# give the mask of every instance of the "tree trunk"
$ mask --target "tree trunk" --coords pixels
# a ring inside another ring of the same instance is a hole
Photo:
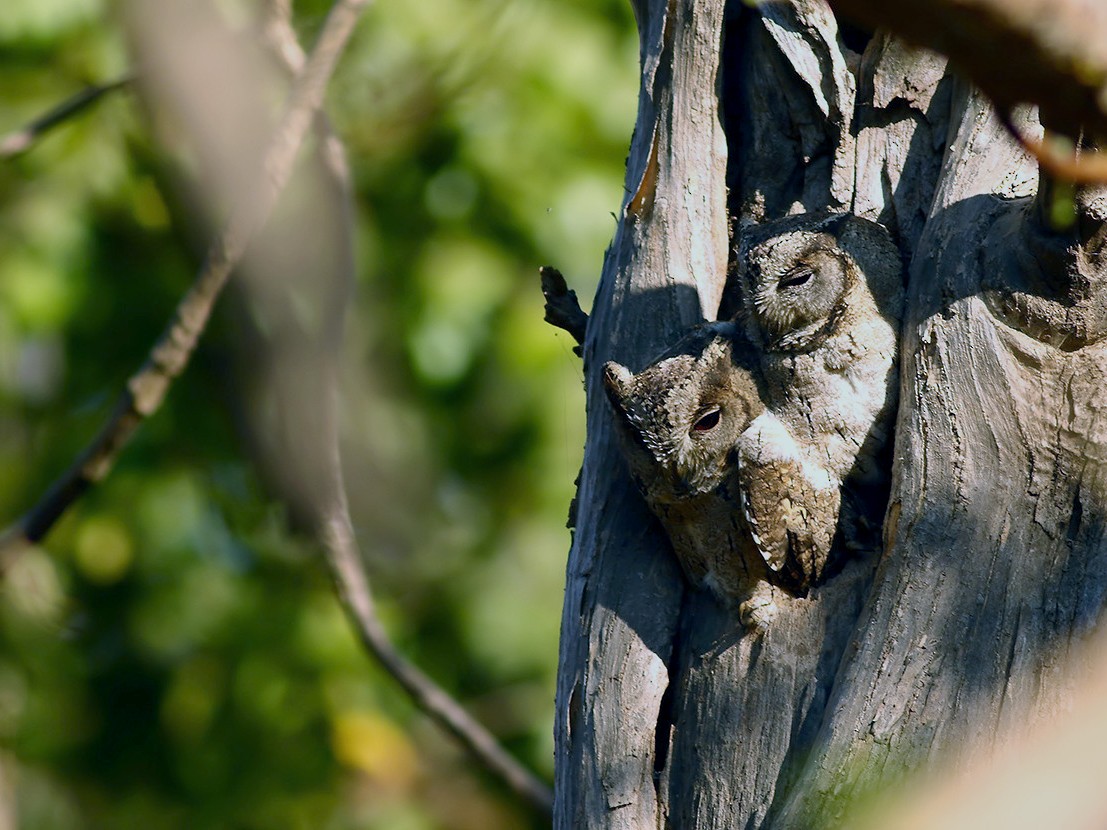
[[[843,32],[828,6],[816,0],[747,5],[719,0],[635,0],[641,43],[642,84],[621,220],[606,258],[585,343],[588,439],[578,492],[563,614],[556,730],[556,827],[796,828],[842,824],[851,805],[927,762],[955,763],[1025,723],[1064,709],[1073,690],[1065,658],[1096,624],[1107,597],[1104,509],[1107,483],[1107,364],[1098,259],[1104,207],[1093,192],[1075,193],[1076,222],[1063,232],[1048,224],[1054,206],[1068,204],[1008,134],[983,96],[947,72],[944,59],[885,36]],[[618,452],[598,370],[611,358],[638,372],[687,325],[715,317],[727,279],[728,230],[790,214],[827,209],[878,220],[892,232],[907,268],[907,306],[900,339],[900,401],[883,550],[861,556],[805,597],[788,600],[764,633],[748,633],[734,608],[686,584],[662,529],[630,482]],[[1017,119],[1025,134],[1041,133],[1034,116]]]

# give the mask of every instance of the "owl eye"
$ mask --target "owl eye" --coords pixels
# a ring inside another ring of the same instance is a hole
[[[721,411],[719,407],[712,407],[701,414],[697,420],[693,425],[692,432],[699,432],[700,433],[709,431],[719,424],[721,416]]]
[[[783,275],[779,280],[777,286],[778,291],[801,286],[807,283],[815,275],[809,267],[801,266],[790,271]]]

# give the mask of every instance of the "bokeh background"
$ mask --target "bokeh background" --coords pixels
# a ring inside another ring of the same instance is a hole
[[[354,516],[383,617],[400,649],[455,695],[526,764],[550,779],[554,683],[569,504],[584,442],[581,370],[568,336],[544,324],[536,267],[547,262],[561,267],[587,307],[622,196],[623,163],[636,108],[637,40],[627,0],[381,0],[367,11],[330,87],[327,109],[348,150],[357,192],[357,281],[345,341],[344,441]],[[42,547],[22,556],[0,584],[0,828],[524,828],[540,823],[428,722],[362,651],[343,616],[317,552],[298,536],[252,460],[241,411],[238,325],[224,302],[189,370],[107,479],[64,518]],[[144,106],[122,90],[0,167],[0,525],[17,517],[69,463],[102,422],[127,376],[137,368],[198,266],[201,241]],[[4,0],[0,21],[0,137],[87,85],[119,77],[132,66],[115,6],[106,0]],[[295,2],[295,23],[308,47],[327,9],[321,0]],[[254,12],[250,0],[216,3],[231,26],[247,27]]]

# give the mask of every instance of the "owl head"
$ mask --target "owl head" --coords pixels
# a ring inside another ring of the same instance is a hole
[[[695,327],[669,350],[637,375],[613,360],[603,366],[604,388],[614,411],[624,451],[635,479],[649,501],[671,503],[711,493],[719,487],[731,466],[734,442],[763,409],[756,379],[743,355],[747,351],[733,323],[712,323]]]
[[[898,320],[903,296],[899,252],[884,227],[849,214],[814,213],[790,217],[780,221],[745,229],[739,242],[738,265],[739,316],[745,323],[745,331],[756,346],[767,352],[804,353],[818,348],[830,334],[849,325],[846,317],[874,313]]]

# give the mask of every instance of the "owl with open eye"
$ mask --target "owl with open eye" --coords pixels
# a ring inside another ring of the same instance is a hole
[[[763,582],[799,596],[824,579],[848,535],[841,525],[883,513],[888,465],[881,461],[897,399],[897,341],[903,301],[902,266],[898,249],[884,227],[850,214],[804,214],[741,230],[735,253],[735,270],[724,301],[734,319],[695,327],[667,352],[637,374],[612,361],[604,366],[604,383],[631,472],[654,512],[659,516],[690,579],[727,597],[748,599]]]

